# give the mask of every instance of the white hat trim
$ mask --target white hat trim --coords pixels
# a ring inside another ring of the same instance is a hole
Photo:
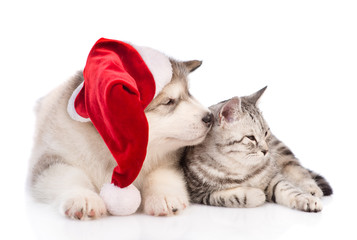
[[[170,82],[172,77],[172,66],[170,61],[168,57],[162,53],[154,49],[148,47],[144,47],[133,45],[132,45],[138,52],[151,72],[154,78],[156,87],[155,96],[155,98],[160,91],[164,88],[164,86]]]
[[[68,114],[69,114],[72,119],[81,122],[90,122],[90,118],[84,118],[82,117],[76,112],[75,107],[75,100],[78,94],[81,90],[83,87],[84,82],[82,82],[74,91],[71,96],[68,102],[67,109]]]

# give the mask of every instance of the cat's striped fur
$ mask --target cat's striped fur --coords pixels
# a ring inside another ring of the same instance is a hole
[[[209,205],[231,207],[255,207],[261,205],[266,201],[273,202],[304,211],[310,211],[317,212],[322,210],[322,204],[320,198],[324,195],[332,195],[332,189],[323,177],[302,167],[290,149],[273,135],[257,106],[257,102],[266,88],[264,88],[256,93],[246,97],[236,97],[210,107],[215,117],[215,123],[204,142],[199,145],[187,148],[181,162],[186,178],[188,188],[192,202]]]

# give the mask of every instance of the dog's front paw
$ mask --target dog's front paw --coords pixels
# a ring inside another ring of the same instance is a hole
[[[153,195],[147,196],[144,200],[143,204],[144,212],[147,214],[155,216],[169,216],[176,215],[180,213],[189,205],[189,201],[187,197],[186,196],[168,195]]]
[[[83,190],[75,193],[67,194],[63,198],[62,203],[60,209],[61,213],[68,217],[72,219],[83,220],[94,219],[106,215],[107,211],[104,202],[100,196],[94,192],[88,190]]]
[[[320,212],[322,209],[322,203],[320,199],[320,198],[313,196],[309,194],[301,194],[297,196],[296,196],[291,203],[291,207],[302,211],[309,212]]]

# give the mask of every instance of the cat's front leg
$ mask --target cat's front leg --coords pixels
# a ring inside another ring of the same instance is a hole
[[[305,179],[299,183],[299,187],[306,193],[308,193],[314,196],[321,198],[323,196],[323,192],[322,191],[316,183],[315,180],[311,179]]]
[[[262,205],[266,201],[266,197],[264,192],[258,188],[244,187],[236,187],[238,188],[227,189],[219,191],[216,191],[208,195],[207,203],[214,206],[233,207],[248,207],[246,208],[256,207]]]
[[[281,170],[285,178],[287,179],[299,187],[304,192],[320,198],[324,195],[322,191],[316,182],[312,177],[310,172],[308,170],[301,166],[297,160],[292,160],[287,162],[282,165],[282,170]]]
[[[301,189],[295,186],[283,177],[278,175],[272,180],[267,189],[268,200],[279,204],[287,206],[291,208],[303,211],[310,212],[318,212],[322,210],[322,203],[320,198],[311,195],[311,194],[303,192]]]
[[[142,205],[143,211],[147,214],[157,216],[166,216],[175,215],[181,213],[189,204],[189,199],[184,180],[183,175],[179,170],[172,168],[159,168],[148,174],[143,185],[141,193],[142,193]]]
[[[324,196],[322,191],[314,179],[313,179],[310,171],[302,166],[299,161],[294,155],[292,151],[282,142],[274,136],[272,136],[272,141],[271,139],[270,144],[271,152],[273,157],[276,161],[280,169],[281,174],[289,181],[300,188],[306,193],[309,193],[314,196],[320,197]]]

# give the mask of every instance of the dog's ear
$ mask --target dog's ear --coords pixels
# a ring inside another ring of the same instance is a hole
[[[186,66],[186,67],[190,73],[194,71],[199,67],[201,66],[202,62],[203,61],[196,60],[192,60],[190,61],[186,61],[182,63]]]

